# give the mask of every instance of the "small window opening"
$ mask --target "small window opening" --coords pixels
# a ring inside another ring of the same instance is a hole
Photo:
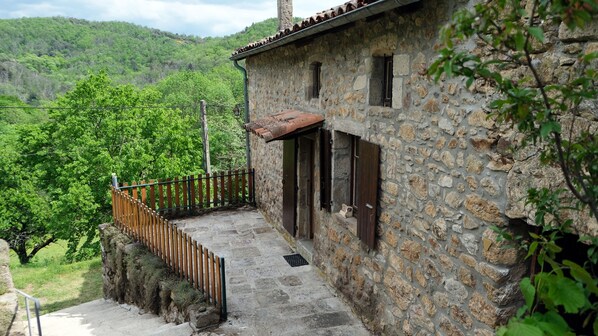
[[[392,106],[392,92],[393,70],[393,56],[385,56],[383,60],[384,65],[383,86],[383,96],[382,98],[383,102],[383,106],[389,107]]]
[[[310,67],[311,71],[311,88],[309,96],[311,98],[319,98],[320,96],[321,82],[321,69],[322,63],[318,62],[313,62]]]
[[[392,106],[393,76],[393,55],[375,56],[372,59],[372,71],[369,83],[369,104],[372,106],[381,106],[390,107]]]

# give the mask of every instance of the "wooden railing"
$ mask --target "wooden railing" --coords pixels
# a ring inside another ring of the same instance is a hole
[[[227,312],[226,297],[225,261],[194,240],[187,234],[172,224],[155,210],[150,208],[139,199],[128,195],[125,191],[112,187],[112,196],[113,218],[115,225],[119,227],[127,234],[144,245],[153,253],[162,259],[171,269],[174,273],[190,282],[195,288],[203,291],[208,301],[221,310],[221,319],[226,319]]]
[[[254,204],[254,169],[248,170],[238,170],[201,175],[203,174],[155,180],[124,183],[119,188],[149,207],[168,218],[183,216],[212,209],[231,206],[238,206],[246,204]]]

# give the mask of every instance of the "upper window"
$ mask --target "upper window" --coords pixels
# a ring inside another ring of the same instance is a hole
[[[392,106],[393,76],[393,55],[377,56],[373,57],[372,68],[372,72],[370,80],[369,95],[369,104],[373,106],[385,106],[389,107]]]
[[[311,83],[308,95],[309,98],[319,98],[320,96],[321,82],[321,69],[322,63],[318,62],[315,62],[310,65],[311,79],[310,78]]]

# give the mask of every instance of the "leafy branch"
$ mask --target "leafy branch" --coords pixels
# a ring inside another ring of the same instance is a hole
[[[429,73],[438,81],[455,76],[465,76],[467,87],[474,88],[478,85],[490,85],[498,95],[489,105],[499,124],[516,128],[522,136],[521,147],[532,145],[539,149],[542,164],[560,167],[566,189],[529,189],[526,203],[535,209],[535,222],[539,231],[528,233],[529,237],[514,237],[505,230],[497,229],[499,235],[527,252],[527,258],[532,258],[532,274],[520,282],[525,304],[504,328],[499,329],[498,335],[573,335],[573,329],[565,317],[571,314],[583,317],[581,328],[592,326],[594,333],[598,335],[598,281],[592,272],[598,260],[598,239],[594,237],[579,237],[588,248],[586,260],[574,261],[563,258],[562,239],[572,232],[573,219],[586,210],[598,222],[598,138],[595,134],[596,116],[587,103],[596,101],[598,75],[596,68],[598,52],[580,53],[571,66],[569,73],[556,79],[546,76],[542,71],[544,54],[553,41],[547,41],[552,29],[562,23],[570,30],[582,28],[598,13],[598,3],[594,0],[492,0],[478,3],[470,10],[466,8],[455,13],[452,21],[441,30],[442,47],[439,57],[429,68]],[[474,42],[479,47],[472,51],[467,42]]]

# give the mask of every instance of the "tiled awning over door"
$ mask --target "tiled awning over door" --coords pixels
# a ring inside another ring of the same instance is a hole
[[[245,129],[257,135],[262,138],[267,142],[292,138],[321,126],[324,121],[324,116],[322,115],[294,110],[285,110],[273,115],[245,124]]]

